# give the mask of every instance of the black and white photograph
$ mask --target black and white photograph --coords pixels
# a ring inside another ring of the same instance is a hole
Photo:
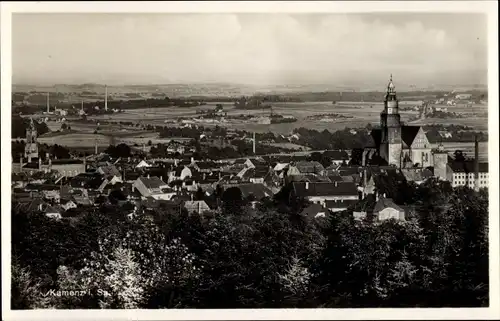
[[[418,317],[413,308],[483,308],[490,317],[498,315],[498,75],[498,66],[491,68],[491,59],[498,61],[498,30],[491,29],[493,19],[498,29],[497,2],[477,1],[467,11],[466,1],[446,1],[442,10],[405,10],[401,2],[365,2],[365,6],[380,7],[371,13],[354,1],[321,11],[321,1],[307,11],[303,2],[284,2],[285,9],[264,10],[243,1],[223,10],[198,10],[191,6],[179,10],[157,9],[150,2],[144,10],[120,11],[120,4],[108,3],[109,10],[74,10],[68,2],[61,11],[34,5],[32,10],[16,12],[14,3],[2,17],[2,66],[2,202],[2,250],[10,253],[2,259],[3,301],[12,312],[38,311],[39,317],[50,317],[48,312],[171,310],[200,311],[190,319],[207,317],[204,311],[241,311],[242,317],[259,319],[259,311],[283,309],[319,309],[327,314],[329,310],[400,309],[401,317]],[[69,319],[83,315],[67,314]]]

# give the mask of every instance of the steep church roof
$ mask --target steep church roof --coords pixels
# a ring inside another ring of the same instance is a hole
[[[413,142],[421,127],[419,126],[402,126],[401,129],[401,134],[402,142],[407,145],[403,147],[407,148],[411,146]]]

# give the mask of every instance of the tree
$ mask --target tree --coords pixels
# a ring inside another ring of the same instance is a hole
[[[195,199],[198,200],[204,200],[204,198],[205,196],[203,191],[201,187],[198,187],[198,188],[195,195]]]
[[[458,162],[462,162],[466,160],[466,154],[464,153],[460,150],[456,150],[454,153],[454,160]]]
[[[351,166],[358,165],[358,166],[362,165],[362,161],[363,149],[359,148],[353,148],[351,152],[351,158],[349,162],[350,167]]]
[[[240,211],[243,204],[243,198],[241,190],[237,187],[231,187],[229,188],[223,192],[222,196],[222,200],[224,207],[225,211],[228,212],[238,213]]]

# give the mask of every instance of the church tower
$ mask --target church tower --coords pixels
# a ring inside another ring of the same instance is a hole
[[[37,133],[36,127],[32,118],[31,117],[29,127],[27,128],[26,135],[25,153],[25,157],[28,158],[28,162],[31,162],[33,160],[38,158]]]
[[[397,98],[394,84],[393,83],[391,74],[384,101],[384,109],[381,113],[380,117],[381,133],[381,143],[379,152],[381,157],[386,160],[389,165],[396,165],[399,169],[401,166],[402,141],[401,136],[401,124]]]

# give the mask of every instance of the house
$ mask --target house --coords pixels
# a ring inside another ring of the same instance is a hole
[[[97,168],[97,172],[100,173],[111,182],[112,181],[116,183],[117,182],[122,182],[122,175],[118,169],[114,165],[110,165],[108,166],[101,166]]]
[[[202,173],[209,173],[220,170],[220,165],[212,161],[205,161],[203,162],[194,162],[192,165],[195,170]]]
[[[151,167],[153,165],[151,165],[144,160],[142,160],[134,167],[139,168]]]
[[[184,154],[185,150],[185,146],[181,143],[176,141],[170,141],[167,145],[167,152],[171,154],[179,153],[180,154]]]
[[[345,211],[346,210],[351,206],[355,205],[358,201],[358,200],[349,199],[347,200],[339,199],[341,200],[326,200],[325,203],[325,207],[329,210],[333,212]]]
[[[180,166],[176,168],[173,171],[169,172],[169,176],[168,181],[170,182],[176,180],[183,180],[187,178],[187,177],[191,177],[193,175],[191,170],[189,167],[185,166]]]
[[[243,198],[247,198],[251,196],[256,200],[262,200],[262,199],[267,197],[271,197],[274,195],[271,189],[270,189],[263,184],[243,183],[244,184],[230,185],[226,185],[224,186],[224,190],[231,187],[236,187],[240,189]]]
[[[70,209],[78,207],[77,206],[77,205],[73,200],[69,200],[63,203],[61,203],[61,207],[66,211]]]
[[[287,168],[288,168],[289,164],[290,163],[283,163],[277,162],[279,163],[276,163],[273,169],[274,171],[279,173],[280,172],[281,172]]]
[[[310,204],[310,205],[303,209],[301,213],[300,214],[311,219],[324,218],[328,215],[328,209],[323,206],[320,204]]]
[[[404,221],[405,219],[405,213],[403,209],[399,206],[394,203],[391,198],[385,198],[385,195],[379,199],[376,204],[373,210],[373,213],[378,220],[381,221],[389,219],[394,219]]]
[[[429,178],[433,177],[433,172],[430,170],[426,168],[425,169],[419,168],[402,168],[401,171],[407,181],[411,181],[414,182],[419,185]]]
[[[97,172],[92,172],[88,173],[82,173],[75,176],[70,180],[69,185],[74,189],[79,189],[83,190],[88,189],[99,189],[105,181],[104,177],[101,173]]]
[[[61,219],[62,217],[61,212],[63,212],[59,207],[51,206],[47,206],[43,212],[44,212],[47,217],[57,219]]]
[[[198,201],[185,201],[184,204],[184,208],[190,213],[195,213],[202,214],[205,212],[210,211],[210,207],[207,205],[205,201],[201,200],[196,200]]]
[[[356,184],[347,182],[319,182],[315,183],[305,182],[292,182],[292,191],[290,197],[295,197],[304,198],[310,201],[310,202],[320,204],[326,207],[326,201],[339,201],[358,200],[359,198],[358,190]]]
[[[271,172],[271,169],[266,166],[264,167],[259,166],[257,167],[248,167],[244,169],[236,175],[242,179],[242,181],[248,181],[252,183],[264,183],[264,180],[267,175]]]
[[[306,174],[311,174],[324,175],[325,173],[325,169],[322,164],[316,161],[300,161],[294,164],[290,164],[287,174],[289,176],[299,175]]]
[[[467,161],[459,162],[455,161],[447,163],[447,180],[450,181],[453,187],[462,186],[466,186],[470,188],[475,188],[476,177],[475,172],[474,164],[475,160],[465,160]],[[489,187],[488,162],[482,162],[484,163],[478,162],[478,178],[479,188]]]
[[[145,198],[149,197],[153,197],[154,199],[158,199],[169,200],[177,194],[170,188],[167,183],[164,182],[159,178],[155,176],[151,177],[144,177],[140,176],[133,184],[133,189],[137,189],[141,194],[141,196]]]
[[[328,159],[334,164],[341,164],[345,162],[346,164],[349,160],[349,156],[347,152],[342,150],[328,150],[322,153],[323,157],[324,157]]]

